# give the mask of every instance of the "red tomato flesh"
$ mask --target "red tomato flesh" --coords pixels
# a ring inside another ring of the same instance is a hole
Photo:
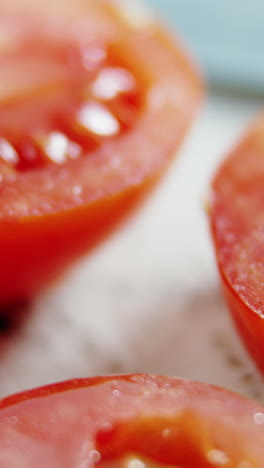
[[[106,0],[86,0],[47,2],[10,0],[7,7],[0,6],[0,58],[1,72],[0,97],[0,303],[4,305],[35,293],[68,265],[73,260],[95,244],[115,226],[117,222],[135,206],[161,176],[179,145],[196,110],[201,94],[201,83],[196,71],[178,44],[152,20],[142,26],[142,17],[138,25],[126,17],[125,3]]]
[[[132,71],[116,57],[108,45],[89,39],[85,42],[78,41],[62,44],[47,39],[45,35],[46,31],[39,31],[32,45],[32,37],[25,31],[13,54],[9,53],[8,61],[4,53],[2,57],[2,82],[3,94],[0,98],[1,107],[0,120],[1,137],[0,142],[0,163],[8,165],[17,172],[33,170],[49,164],[63,165],[69,158],[74,160],[87,156],[105,142],[107,138],[116,137],[132,127],[139,113],[142,103],[143,92]]]
[[[171,378],[142,375],[132,375],[117,377],[102,377],[83,380],[75,380],[30,391],[4,399],[0,404],[0,465],[6,468],[36,468],[99,467],[152,468],[162,466],[182,468],[262,468],[264,459],[264,408],[254,402],[225,390],[205,384]]]
[[[245,343],[251,355],[255,360],[260,369],[264,372],[264,294],[263,290],[264,270],[264,210],[264,118],[262,117],[255,122],[246,136],[227,159],[217,173],[213,183],[211,216],[211,223],[218,263],[223,283],[225,295],[236,324]]]

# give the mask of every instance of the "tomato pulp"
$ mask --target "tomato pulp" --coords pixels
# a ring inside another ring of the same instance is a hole
[[[263,439],[264,435],[264,408],[254,402],[226,390],[205,384],[171,378],[143,375],[130,375],[114,377],[101,377],[71,381],[34,390],[6,398],[0,402],[0,465],[6,468],[38,467],[42,468],[91,467],[106,468],[122,466],[128,468],[144,468],[165,466],[179,468],[262,468],[264,457]]]
[[[223,283],[225,295],[237,327],[251,355],[255,360],[260,369],[264,372],[264,295],[263,291],[264,269],[263,257],[264,253],[264,163],[264,118],[260,117],[253,125],[246,136],[226,160],[217,173],[213,183],[210,216],[218,263]]]
[[[196,71],[182,50],[150,16],[128,14],[129,2],[102,0],[86,0],[47,2],[18,1],[11,0],[6,7],[1,6],[0,25],[0,54],[1,72],[0,97],[0,304],[4,305],[32,294],[58,274],[73,260],[100,240],[145,194],[163,173],[184,135],[200,99],[201,85]]]

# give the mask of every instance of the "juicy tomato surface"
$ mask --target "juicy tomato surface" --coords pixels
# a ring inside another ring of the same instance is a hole
[[[260,368],[264,373],[264,291],[263,287],[264,275],[264,129],[264,117],[260,117],[253,125],[246,136],[227,159],[218,171],[214,180],[211,201],[211,223],[218,263],[224,286],[224,292],[235,322],[250,353]]]
[[[144,375],[129,375],[127,376],[101,377],[71,381],[41,388],[6,398],[0,402],[0,466],[7,468],[45,468],[89,467],[108,468],[112,467],[135,468],[163,467],[190,468],[263,468],[264,458],[264,409],[256,403],[226,390],[205,384],[172,378]]]
[[[200,100],[201,84],[195,69],[183,51],[151,17],[129,15],[128,7],[132,3],[107,0],[46,1],[11,0],[0,6],[0,59],[1,71],[0,96],[0,302],[4,304],[35,292],[64,268],[72,260],[99,240],[136,204],[162,174],[182,139]]]

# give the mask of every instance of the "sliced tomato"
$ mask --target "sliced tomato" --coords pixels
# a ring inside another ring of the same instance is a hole
[[[263,287],[264,277],[264,143],[264,117],[260,117],[253,125],[244,139],[235,149],[227,159],[217,173],[213,183],[211,212],[210,216],[218,263],[223,283],[225,295],[235,321],[242,337],[250,353],[260,368],[264,373],[264,291]]]
[[[264,408],[254,402],[225,390],[205,384],[171,378],[143,375],[92,378],[85,380],[75,380],[30,391],[4,399],[0,404],[0,465],[6,468],[44,468],[89,467],[108,468],[112,467],[135,468],[165,467],[188,468],[262,468],[264,457]]]
[[[66,267],[68,263],[100,240],[142,197],[163,173],[180,143],[195,111],[201,95],[201,84],[197,73],[180,46],[149,16],[128,13],[130,3],[106,0],[84,0],[48,2],[17,1],[13,0],[0,7],[0,60],[1,70],[0,95],[0,303],[4,304],[34,293]]]

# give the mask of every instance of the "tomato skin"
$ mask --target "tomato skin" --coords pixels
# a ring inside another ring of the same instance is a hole
[[[264,307],[264,300],[262,284],[264,272],[262,267],[263,249],[262,233],[263,219],[263,194],[264,166],[263,162],[264,150],[263,144],[264,126],[264,119],[261,115],[253,124],[247,134],[231,153],[216,173],[212,186],[210,217],[211,229],[225,298],[232,315],[234,322],[247,349],[261,371],[264,372],[264,323],[263,319]]]
[[[0,185],[0,305],[4,306],[35,294],[61,273],[77,258],[93,247],[115,228],[150,191],[162,176],[172,160],[173,155],[182,141],[201,99],[202,87],[199,75],[180,45],[156,24],[136,30],[122,19],[112,2],[102,0],[85,2],[79,0],[75,3],[78,17],[80,12],[90,18],[90,26],[97,38],[114,43],[123,62],[131,68],[144,91],[143,106],[137,119],[124,134],[99,145],[92,153],[77,161],[71,161],[60,167],[43,165],[36,169],[18,174],[16,181],[9,182],[10,174],[3,165],[4,182]],[[23,0],[20,6],[38,12],[39,7],[44,9],[43,18],[47,14],[46,5]],[[52,6],[57,12],[75,8],[68,1]],[[48,192],[46,187],[50,180],[54,187]],[[158,71],[156,64],[157,59],[161,65]],[[81,195],[74,193],[75,189],[80,191]],[[94,23],[98,26],[94,32]],[[116,154],[119,159],[116,163]]]
[[[90,454],[97,454],[96,464],[91,461],[91,466],[106,467],[130,457],[149,460],[150,463],[168,465],[184,468],[211,468],[218,465],[233,468],[244,466],[262,467],[264,456],[263,438],[264,426],[256,422],[264,413],[264,409],[254,402],[226,390],[205,384],[172,378],[144,375],[128,375],[124,376],[98,377],[87,379],[78,379],[33,390],[9,397],[0,401],[0,461],[2,466],[15,468],[23,466],[34,467],[37,460],[40,468],[47,466],[53,467],[82,466],[88,462]]]
[[[263,358],[264,352],[264,332],[263,319],[257,314],[246,304],[241,299],[237,293],[233,291],[232,287],[223,280],[223,292],[234,322],[246,348],[260,370],[264,373],[264,362]]]
[[[3,222],[0,234],[0,255],[2,268],[0,272],[0,299],[3,309],[25,297],[31,297],[45,285],[49,284],[53,280],[68,266],[86,251],[92,249],[112,231],[143,199],[146,194],[150,191],[155,180],[151,178],[139,187],[132,187],[122,193],[70,211],[42,217],[33,217],[23,220]]]

